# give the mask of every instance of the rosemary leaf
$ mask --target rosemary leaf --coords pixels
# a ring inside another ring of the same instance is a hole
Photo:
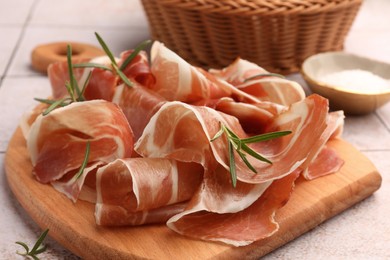
[[[214,136],[210,141],[211,142],[215,141],[217,139],[224,133],[224,129],[221,127],[220,129]]]
[[[40,248],[43,241],[47,235],[49,231],[49,229],[46,229],[40,236],[36,242],[30,253],[33,254],[37,254],[37,250],[41,251],[41,248]],[[44,247],[45,246],[41,247],[44,248]],[[43,249],[42,253],[44,251]]]
[[[250,80],[256,79],[260,77],[265,77],[272,76],[282,78],[284,79],[285,77],[283,75],[274,73],[260,73],[262,74],[257,74],[252,76],[245,79],[244,82],[246,82]]]
[[[114,67],[114,68],[116,71],[118,75],[122,80],[128,87],[132,87],[134,84],[134,83],[130,81],[124,73],[115,66]]]
[[[120,68],[119,68],[122,72],[126,67],[138,54],[141,50],[145,49],[146,46],[152,42],[150,40],[146,40],[138,45],[134,50],[126,59],[122,64]]]
[[[38,101],[38,102],[51,105],[52,104],[56,102],[58,100],[44,99],[38,98],[34,98],[34,100]],[[65,104],[62,104],[62,106],[65,106]]]
[[[45,116],[58,107],[62,107],[66,105],[67,105],[66,102],[67,101],[71,100],[69,99],[71,98],[66,98],[58,100],[57,100],[52,103],[42,114]]]
[[[72,55],[72,49],[71,45],[67,45],[67,61],[68,65],[69,81],[72,91],[73,95],[74,93],[75,90],[78,95],[79,100],[81,98],[81,94],[77,81],[74,76],[73,72]],[[74,100],[77,99],[73,96],[72,99]],[[69,94],[71,94],[70,92]],[[69,93],[69,90],[68,91]]]
[[[25,249],[26,253],[21,253],[17,251],[16,253],[20,255],[27,255],[29,252],[29,248],[24,242],[16,241],[15,243],[21,246]]]
[[[92,74],[91,70],[88,74],[87,78],[84,83],[83,87],[81,91],[81,96],[84,96],[84,93],[87,86],[89,82],[92,75]]]
[[[245,144],[242,144],[242,150],[246,152],[246,153],[259,160],[267,163],[272,164],[272,162],[259,154],[255,151],[250,148],[250,147]]]
[[[29,248],[25,243],[18,241],[14,242],[17,244],[21,246],[25,249],[26,252],[25,253],[21,253],[17,251],[16,253],[23,256],[28,256],[34,259],[38,260],[40,259],[36,256],[39,254],[43,253],[46,249],[47,248],[44,244],[43,246],[42,244],[49,231],[49,229],[46,229],[46,230],[42,232],[38,239],[31,250],[31,252]]]
[[[236,187],[237,179],[235,164],[234,152],[233,151],[233,146],[231,142],[230,141],[228,146],[229,150],[229,165],[231,178],[233,187],[235,188]]]
[[[240,151],[237,151],[237,152],[241,158],[248,168],[254,172],[255,173],[257,173],[257,171],[250,163],[246,157],[246,155]]]
[[[95,63],[78,63],[73,65],[73,68],[99,68],[99,69],[111,71],[112,69],[109,67],[101,64]]]
[[[90,152],[90,141],[88,141],[86,147],[86,149],[84,159],[82,164],[78,172],[74,177],[75,180],[79,179],[82,176],[83,172],[87,165]]]
[[[117,66],[117,63],[114,56],[110,50],[109,49],[107,45],[101,37],[96,31],[95,34],[95,35],[99,43],[103,49],[106,54],[109,58],[111,60],[112,64]]]
[[[247,138],[241,139],[242,142],[247,144],[249,143],[253,143],[258,142],[265,141],[273,139],[287,135],[293,133],[290,131],[280,131],[276,132],[267,133],[259,135],[258,135]]]

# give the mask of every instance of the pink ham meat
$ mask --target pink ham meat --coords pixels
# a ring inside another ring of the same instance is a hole
[[[136,82],[135,81],[133,86],[129,87],[123,84],[117,87],[115,94],[113,98],[113,102],[119,105],[127,119],[133,131],[135,140],[138,140],[142,133],[145,127],[153,115],[166,101],[165,99],[160,96],[156,93],[144,87]]]
[[[231,208],[231,202],[227,202],[222,208],[224,214],[221,214],[213,203],[215,201],[206,201],[204,194],[200,192],[194,196],[186,210],[172,217],[167,223],[168,227],[180,234],[199,239],[221,242],[235,246],[244,246],[252,243],[256,241],[270,236],[276,232],[279,228],[278,223],[274,220],[275,212],[286,204],[289,199],[294,186],[294,182],[299,174],[298,170],[280,179],[274,181],[268,186],[262,184],[266,189],[257,200],[247,207],[238,211],[232,210],[226,212],[226,208]],[[216,190],[215,193],[221,195],[220,190]]]
[[[260,74],[269,74],[269,72],[255,64],[245,60],[238,58],[229,66],[221,70],[211,69],[210,73],[223,80],[235,86],[242,91],[256,97],[261,100],[273,102],[279,104],[288,106],[305,98],[305,94],[302,87],[296,82],[274,76],[261,76],[255,79],[245,81],[249,78]]]
[[[111,101],[113,97],[116,87],[122,83],[119,77],[113,72],[110,59],[106,56],[102,56],[89,60],[79,60],[74,64],[81,63],[93,63],[103,65],[112,69],[110,70],[105,70],[98,68],[74,68],[73,71],[75,78],[80,88],[83,87],[88,77],[88,73],[92,73],[85,90],[84,96],[87,100],[100,99]],[[155,79],[150,70],[148,60],[145,52],[140,51],[122,71],[128,78],[142,85],[147,86],[153,85],[155,83]],[[68,94],[64,84],[69,80],[68,62],[59,62],[50,65],[48,69],[48,74],[52,89],[53,98],[56,99],[62,98]],[[134,50],[128,50],[120,54],[121,58],[117,60],[119,68],[124,61]]]
[[[145,218],[146,223],[141,223],[137,216],[144,215],[147,219],[148,213],[152,213],[151,217],[156,221],[158,220],[152,214],[162,214],[164,209],[156,210],[159,208],[166,208],[170,213],[178,214],[171,209],[184,209],[176,206],[168,207],[166,206],[189,200],[200,185],[203,175],[203,169],[200,165],[193,163],[185,163],[167,159],[139,158],[131,158],[127,159],[118,159],[104,167],[100,168],[97,173],[97,199],[95,215],[97,224],[110,226],[117,225],[137,225],[149,223]],[[162,219],[157,222],[166,221],[171,215],[164,214]]]
[[[148,60],[148,57],[145,51],[140,51],[131,61],[122,72],[129,78],[142,85],[142,86],[149,87],[155,84],[155,78],[151,71]],[[120,61],[118,63],[119,68],[125,60],[132,54],[134,50],[128,50],[121,53],[120,57]]]
[[[162,43],[155,41],[151,50],[151,70],[156,79],[156,83],[150,88],[169,101],[180,101],[188,103],[223,97],[228,97],[234,95],[241,100],[246,100],[250,102],[257,102],[257,99],[241,91],[224,81],[217,78],[203,69],[193,66],[188,63],[171,50],[165,47]]]
[[[65,107],[59,108],[51,112],[47,116],[40,115],[36,120],[31,127],[27,141],[27,146],[31,159],[33,167],[33,173],[40,182],[46,183],[58,180],[66,174],[79,168],[84,160],[87,141],[90,142],[90,147],[89,164],[99,162],[108,163],[118,158],[130,157],[133,149],[133,133],[123,113],[118,106],[112,103],[101,100],[92,100],[94,101],[79,102],[73,103]]]
[[[336,112],[331,112],[327,118],[327,127],[323,134],[317,142],[315,147],[311,150],[314,152],[310,154],[305,164],[309,167],[304,167],[303,176],[309,180],[329,174],[337,172],[342,166],[344,162],[332,148],[326,146],[326,143],[330,140],[335,138],[339,138],[341,135],[344,123],[344,115],[343,111],[334,111]]]
[[[225,169],[229,169],[228,149],[226,139],[220,138],[211,143],[208,141],[219,131],[221,122],[242,138],[248,137],[236,118],[206,107],[196,107],[178,102],[171,102],[166,104],[153,116],[136,145],[135,150],[144,157],[156,157],[169,158],[189,162],[193,161],[201,164],[207,169],[212,169],[218,164],[222,165]],[[260,183],[284,177],[303,165],[309,154],[313,153],[312,148],[320,138],[327,127],[328,105],[327,100],[317,95],[312,95],[303,101],[295,103],[287,110],[274,118],[270,123],[266,132],[286,130],[292,131],[291,135],[265,142],[252,144],[253,149],[273,162],[272,166],[251,157],[247,158],[259,173],[254,175],[235,152],[235,156],[237,175],[238,180],[249,183]],[[166,122],[171,122],[172,126],[168,128]]]
[[[97,68],[74,68],[73,72],[76,80],[80,88],[83,87],[88,77],[88,74],[91,73],[91,76],[85,90],[84,96],[87,100],[98,99],[103,99],[111,102],[116,85],[118,84],[118,77],[110,71]],[[58,99],[68,95],[65,85],[65,83],[69,81],[69,71],[67,62],[58,62],[50,65],[48,68],[48,75],[51,85],[53,98]],[[77,63],[91,62],[111,67],[109,57],[103,56],[89,60],[81,60]]]

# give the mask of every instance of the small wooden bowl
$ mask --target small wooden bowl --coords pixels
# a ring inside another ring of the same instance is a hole
[[[371,113],[386,103],[390,100],[390,89],[380,93],[361,93],[357,91],[345,89],[322,82],[319,79],[328,74],[346,70],[354,70],[358,69],[370,72],[388,80],[390,76],[390,64],[355,55],[342,52],[327,52],[314,55],[305,60],[302,66],[301,71],[303,77],[310,87],[312,91],[329,99],[330,107],[334,110],[344,110],[345,114],[355,115],[359,115]]]

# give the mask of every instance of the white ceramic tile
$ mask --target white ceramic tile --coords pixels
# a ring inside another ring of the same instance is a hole
[[[119,55],[121,51],[134,47],[140,42],[150,38],[148,30],[144,28],[122,29],[86,29],[64,28],[29,27],[26,30],[20,46],[10,67],[8,75],[17,76],[35,75],[39,74],[31,69],[31,63],[30,58],[32,50],[37,46],[43,44],[61,41],[72,41],[92,44],[98,46],[98,42],[95,37],[94,32],[98,32],[106,42],[115,55]]]
[[[6,37],[2,37],[2,39],[0,45],[0,75],[3,75],[8,64],[10,60],[11,56],[13,52],[18,39],[21,32],[21,28],[16,28],[18,27],[12,28],[6,28],[0,27],[0,35],[6,35]]]
[[[23,113],[30,109],[38,103],[32,99],[35,97],[39,97],[44,98],[49,96],[50,92],[50,85],[47,77],[43,77],[20,78],[7,78],[4,80],[0,89],[0,109],[1,113],[0,136],[0,152],[4,152],[8,145],[10,139],[18,124]]]
[[[14,26],[15,25],[23,25],[25,22],[28,16],[30,9],[32,6],[35,0],[1,0],[0,3],[0,25]]]
[[[387,103],[378,109],[377,108],[377,113],[379,116],[383,121],[386,125],[387,128],[390,132],[390,102],[388,103]],[[389,148],[390,150],[390,147]]]
[[[103,27],[123,27],[127,28],[137,26],[143,27],[147,22],[139,0],[117,0],[113,1],[101,0],[69,0],[65,1],[61,0],[41,0],[38,4],[34,12],[31,20],[31,24],[36,25],[43,25],[56,26],[61,25],[83,27],[90,27],[94,28]]]
[[[264,260],[281,259],[287,260],[300,259],[317,259],[321,260],[334,259],[390,259],[390,253],[389,249],[390,247],[390,218],[386,217],[390,214],[390,198],[388,195],[390,192],[390,159],[390,151],[386,152],[365,152],[365,155],[375,164],[383,179],[381,188],[368,198],[340,214],[328,220],[311,231],[305,234],[286,245],[264,257]],[[376,228],[371,228],[374,224]]]
[[[390,134],[389,132],[376,115],[373,112],[372,114],[363,116],[347,116],[345,120],[345,125],[343,134],[343,138],[354,145],[354,146],[360,150],[390,150]]]
[[[385,62],[390,63],[390,54],[389,50],[390,42],[390,28],[379,30],[374,27],[370,30],[364,30],[354,31],[349,34],[346,39],[345,44],[345,51],[373,59],[379,60]],[[390,18],[387,18],[389,25],[390,23]]]
[[[21,206],[14,196],[7,183],[4,167],[4,154],[0,154],[0,199],[2,203],[0,217],[0,239],[1,243],[0,258],[3,259],[18,259],[22,260],[27,258],[25,258],[16,254],[16,251],[24,252],[23,248],[15,243],[17,241],[21,241],[32,247],[42,231],[34,221],[30,218],[26,212]],[[45,253],[38,255],[42,259],[78,259],[78,258],[58,244],[57,242],[50,238],[50,230],[48,235],[44,241],[44,244],[48,247]]]

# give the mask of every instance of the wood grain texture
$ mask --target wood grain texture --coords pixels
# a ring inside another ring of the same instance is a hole
[[[381,177],[372,163],[350,144],[342,140],[335,140],[329,143],[346,162],[340,172],[310,181],[299,179],[290,201],[277,213],[276,218],[280,224],[280,229],[273,236],[244,247],[237,248],[221,244],[195,240],[178,235],[163,225],[154,225],[137,227],[105,228],[96,225],[94,219],[94,205],[86,202],[80,201],[74,204],[68,199],[49,185],[39,183],[31,173],[32,167],[21,130],[17,129],[9,144],[5,159],[5,168],[9,185],[18,200],[30,215],[42,229],[50,228],[49,235],[71,251],[85,259],[224,259],[254,259],[264,255],[304,233],[370,195],[381,186]]]

